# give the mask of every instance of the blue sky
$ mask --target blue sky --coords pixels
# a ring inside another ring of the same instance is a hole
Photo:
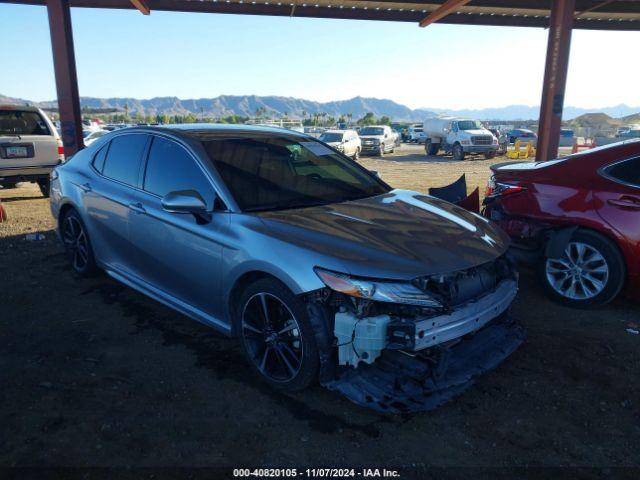
[[[132,97],[177,96],[181,98],[214,97],[221,94],[281,95],[324,101],[362,96],[388,98],[412,107],[478,108],[516,104],[539,104],[548,31],[540,29],[436,25],[423,29],[404,23],[154,12],[148,17],[134,11],[72,9],[80,92],[84,96],[128,96]],[[635,57],[640,47],[640,32],[607,32],[575,31],[565,105],[596,108],[618,104],[640,105],[640,64]],[[0,77],[0,94],[36,100],[56,98],[47,15],[43,7],[0,4],[0,45],[17,47],[2,49],[3,73]]]

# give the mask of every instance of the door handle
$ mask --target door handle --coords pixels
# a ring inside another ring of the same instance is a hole
[[[142,205],[142,204],[138,202],[139,203],[132,203],[128,205],[128,208],[133,211],[139,214],[144,214],[147,212],[146,211]]]
[[[620,199],[609,199],[608,202],[610,205],[618,207],[623,209],[636,210],[640,210],[640,202],[637,202],[629,198],[622,198]]]
[[[87,182],[85,183],[79,186],[79,187],[83,192],[87,193],[92,191],[92,189],[91,185]]]

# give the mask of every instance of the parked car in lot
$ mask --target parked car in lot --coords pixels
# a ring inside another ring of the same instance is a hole
[[[388,126],[386,125],[363,126],[358,132],[362,143],[362,153],[364,153],[382,156],[387,153],[393,153],[396,147],[399,143],[399,135]]]
[[[415,124],[408,127],[408,143],[424,143],[426,139],[422,124]]]
[[[488,129],[498,141],[498,149],[496,153],[501,154],[505,154],[508,148],[508,138],[506,134],[501,132],[499,129],[491,128]]]
[[[360,138],[355,130],[326,130],[318,139],[355,160],[359,158],[362,147]]]
[[[36,182],[45,197],[49,195],[49,175],[54,167],[64,161],[64,150],[58,132],[46,114],[40,109],[35,107],[11,105],[2,105],[0,109],[0,184],[5,188],[14,188],[18,182]]]
[[[498,141],[489,130],[485,129],[481,123],[475,120],[447,117],[426,119],[423,126],[425,137],[425,151],[427,155],[437,155],[440,150],[444,150],[445,154],[451,154],[454,160],[464,160],[466,154],[483,154],[487,158],[494,158],[498,149]]]
[[[86,137],[85,135],[84,141],[85,145],[89,145],[102,136],[110,132],[107,130],[97,130],[90,132]]]
[[[615,298],[625,285],[628,292],[640,298],[640,138],[606,145],[551,161],[499,164],[492,167],[493,174],[487,187],[485,215],[496,222],[513,238],[516,250],[524,260],[534,263],[538,268],[542,284],[551,298],[574,307],[588,307],[605,304]]]
[[[195,125],[125,129],[103,136],[52,173],[51,208],[72,267],[83,276],[99,268],[121,282],[225,334],[237,337],[250,365],[264,381],[275,387],[294,391],[317,381],[358,403],[383,411],[408,411],[431,408],[460,392],[475,375],[497,365],[522,342],[522,331],[509,320],[507,310],[517,291],[517,277],[506,254],[509,237],[482,217],[448,203],[417,192],[394,190],[362,166],[309,136],[277,128]]]
[[[509,139],[509,143],[515,143],[516,140],[521,139],[526,141],[530,140],[534,141],[537,140],[537,134],[531,130],[522,128],[514,129],[506,133]]]

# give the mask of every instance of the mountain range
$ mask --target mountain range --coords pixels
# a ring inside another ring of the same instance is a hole
[[[323,102],[281,96],[231,95],[222,95],[214,98],[180,99],[176,97],[156,97],[149,99],[141,99],[122,97],[107,98],[81,97],[81,108],[113,110],[123,112],[128,108],[129,114],[154,115],[160,114],[175,115],[185,115],[189,113],[211,117],[221,117],[229,115],[254,116],[259,108],[268,116],[279,117],[286,115],[292,118],[301,118],[323,112],[332,117],[350,114],[354,120],[360,118],[370,112],[379,117],[385,115],[396,121],[418,122],[431,117],[446,114],[484,120],[498,120],[509,121],[538,119],[539,107],[522,105],[513,105],[502,107],[478,109],[451,109],[425,108],[413,109],[388,99],[357,97],[346,100]],[[570,120],[586,113],[604,113],[615,118],[625,117],[640,112],[640,107],[632,107],[622,104],[616,106],[590,109],[568,106],[564,108],[563,119]],[[47,109],[57,109],[57,101],[37,102],[0,95],[0,103],[35,105]]]

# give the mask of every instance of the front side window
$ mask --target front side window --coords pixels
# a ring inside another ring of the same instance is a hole
[[[187,190],[194,190],[200,194],[209,209],[212,209],[215,196],[214,189],[202,170],[184,147],[173,141],[160,137],[154,137],[149,153],[143,188],[149,192],[162,197],[171,192]]]
[[[0,135],[52,135],[44,120],[38,112],[31,111],[11,110],[0,110]]]
[[[640,187],[640,158],[636,158],[617,163],[606,168],[605,173],[612,178],[626,184]]]
[[[385,184],[354,162],[338,154],[318,141],[286,137],[251,137],[223,138],[203,141],[204,148],[242,210],[249,211],[273,210],[342,202],[381,194],[390,190]]]
[[[137,186],[138,181],[138,177],[142,156],[149,136],[142,134],[127,134],[118,136],[112,139],[102,171],[103,175],[131,186]]]

